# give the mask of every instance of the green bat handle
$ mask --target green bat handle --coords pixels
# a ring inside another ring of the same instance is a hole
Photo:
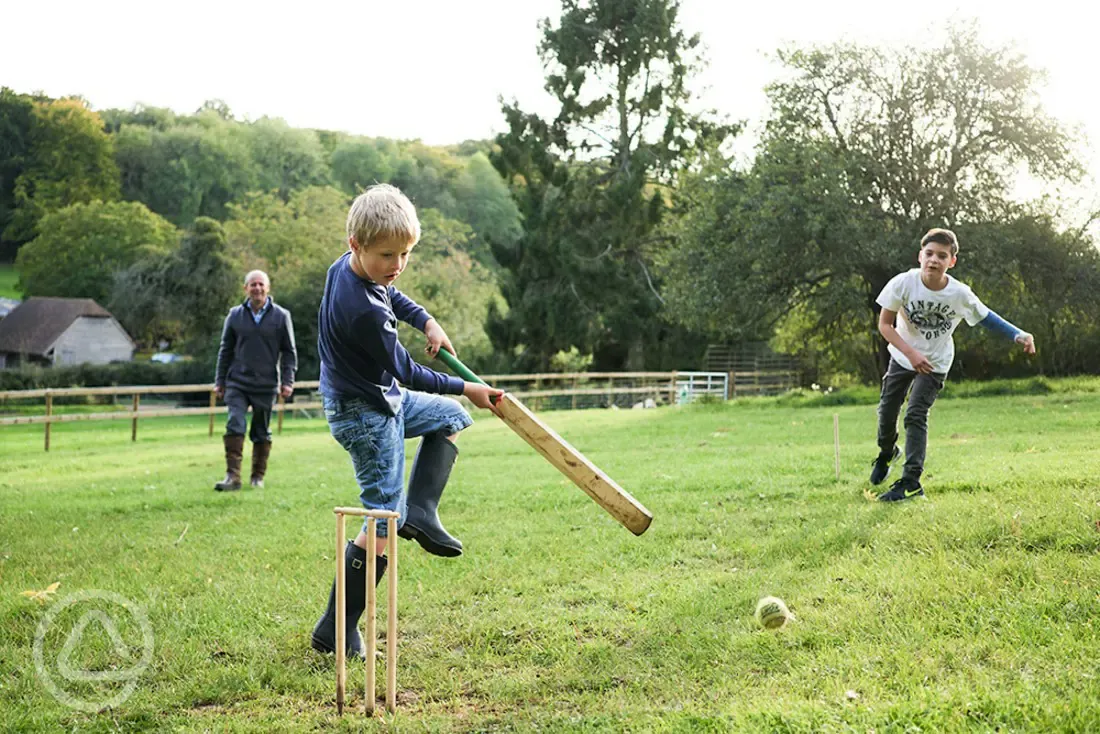
[[[440,348],[437,354],[437,358],[444,362],[450,369],[457,373],[460,377],[466,381],[479,383],[485,385],[487,384],[474,373],[455,356],[444,348]]]

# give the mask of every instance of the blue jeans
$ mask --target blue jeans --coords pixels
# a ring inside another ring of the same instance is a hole
[[[400,512],[399,527],[404,523],[406,515],[406,497],[404,491],[405,439],[438,432],[450,436],[472,425],[472,420],[464,408],[454,399],[440,395],[404,390],[401,410],[395,415],[388,415],[363,398],[343,400],[325,397],[323,401],[325,413],[332,435],[351,456],[362,505],[367,508]],[[380,538],[387,535],[386,523],[379,522],[376,529]],[[367,524],[364,520],[363,529],[365,533]]]

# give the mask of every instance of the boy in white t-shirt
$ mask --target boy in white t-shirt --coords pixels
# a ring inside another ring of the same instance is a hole
[[[980,324],[1021,344],[1027,354],[1035,354],[1034,337],[1005,321],[982,303],[969,287],[948,275],[946,271],[955,265],[959,248],[956,235],[949,229],[932,229],[922,238],[919,259],[920,266],[891,278],[876,300],[880,306],[879,331],[889,343],[890,362],[883,378],[878,413],[878,442],[880,453],[873,463],[870,480],[873,485],[881,484],[888,476],[891,464],[899,456],[897,418],[907,393],[912,385],[904,422],[906,431],[904,468],[902,477],[876,498],[881,501],[897,501],[925,495],[920,481],[926,453],[928,412],[942,387],[954,357],[953,333],[963,318],[971,326]]]

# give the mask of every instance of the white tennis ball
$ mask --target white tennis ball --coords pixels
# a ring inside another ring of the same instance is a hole
[[[791,613],[782,599],[772,596],[768,596],[759,600],[755,613],[755,618],[760,625],[767,629],[778,629],[784,626],[792,617]]]

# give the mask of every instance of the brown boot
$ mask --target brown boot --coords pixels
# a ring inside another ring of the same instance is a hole
[[[240,476],[243,452],[244,435],[225,435],[223,439],[226,458],[226,476],[224,480],[215,484],[214,489],[218,491],[232,491],[241,489],[241,481]]]
[[[251,477],[250,482],[251,486],[260,488],[264,487],[263,480],[266,472],[268,459],[271,450],[272,442],[253,443]]]

